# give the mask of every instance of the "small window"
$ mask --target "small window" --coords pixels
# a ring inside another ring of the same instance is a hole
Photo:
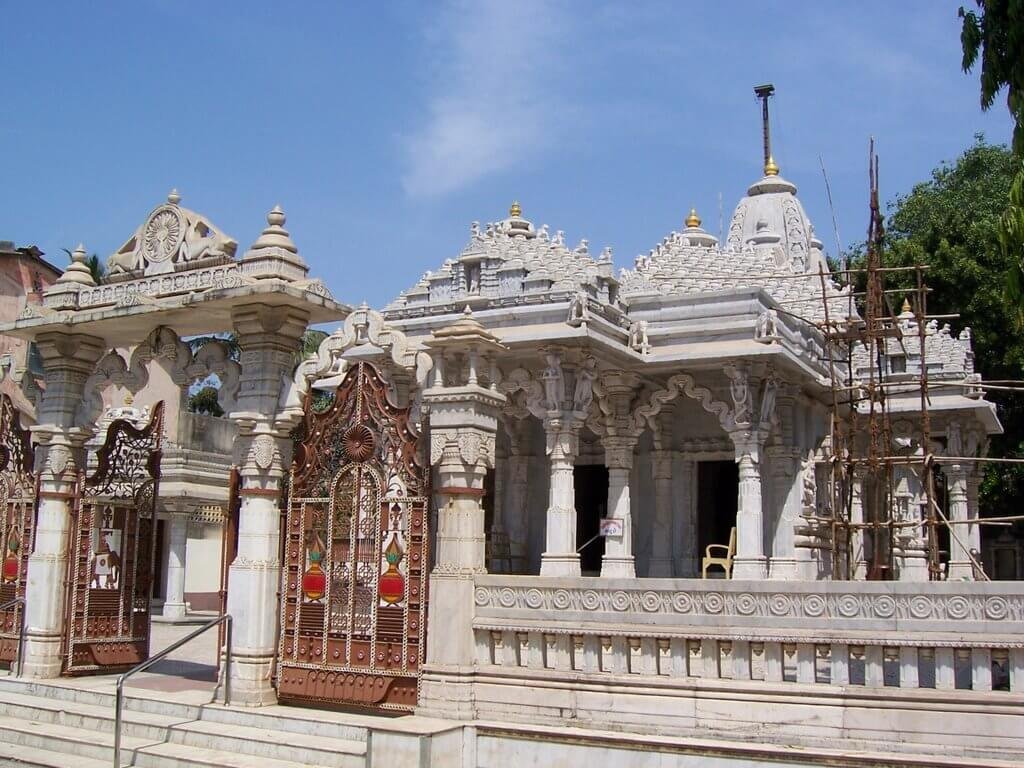
[[[469,294],[478,294],[480,291],[481,267],[480,262],[465,265],[466,285],[466,289]]]
[[[907,369],[906,356],[901,355],[890,356],[890,372],[894,374],[905,373]]]

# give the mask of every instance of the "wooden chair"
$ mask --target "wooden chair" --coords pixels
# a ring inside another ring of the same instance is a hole
[[[725,579],[731,579],[732,563],[736,550],[736,538],[737,536],[736,527],[732,527],[728,545],[714,544],[707,545],[705,556],[702,561],[702,578],[707,580],[707,574],[708,568],[714,565],[722,567],[725,573]],[[724,551],[725,557],[712,557],[712,550],[719,550]]]

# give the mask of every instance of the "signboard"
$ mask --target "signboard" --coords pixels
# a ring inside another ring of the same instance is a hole
[[[624,528],[623,520],[619,518],[602,518],[600,521],[599,535],[603,537],[622,537]]]

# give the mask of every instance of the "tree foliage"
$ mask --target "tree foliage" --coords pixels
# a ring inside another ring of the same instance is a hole
[[[898,197],[890,204],[884,258],[887,266],[929,265],[924,277],[930,290],[927,308],[929,314],[960,314],[957,327],[971,327],[976,370],[989,380],[1020,378],[1024,362],[1024,338],[1010,331],[1013,310],[1003,291],[1004,278],[1014,259],[1000,245],[1001,229],[1000,218],[1016,174],[1017,162],[1006,146],[986,144],[981,136],[953,163],[944,163],[933,171],[931,179],[915,186],[909,194]],[[1017,500],[1024,495],[1024,473],[1015,465],[989,464],[982,488],[981,508],[987,514],[1017,514]],[[1006,434],[993,439],[990,453],[995,456],[1024,456],[1024,397],[994,391],[989,397],[996,402]],[[912,287],[910,276],[890,275],[886,287]],[[898,295],[894,309],[899,312]]]
[[[223,416],[224,412],[219,403],[218,398],[218,390],[212,386],[205,386],[192,394],[188,399],[188,410],[192,412],[219,417]]]
[[[1007,94],[1007,107],[1014,122],[1012,147],[1017,159],[1015,180],[1001,218],[998,242],[1007,263],[1005,277],[1006,294],[1014,309],[1012,316],[1018,329],[1024,329],[1024,3],[1019,0],[975,0],[980,12],[958,9],[962,24],[961,37],[963,71],[970,72],[980,60],[980,92],[982,110],[989,110],[1004,87]]]

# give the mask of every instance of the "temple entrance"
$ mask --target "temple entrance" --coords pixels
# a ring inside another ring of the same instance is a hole
[[[27,579],[28,558],[31,551],[36,505],[36,484],[33,465],[34,457],[29,432],[21,426],[20,416],[8,395],[0,395],[0,516],[0,533],[3,550],[2,566],[0,570],[0,604],[7,604],[19,597],[24,601]],[[0,664],[12,665],[18,653],[18,637],[24,614],[24,603],[16,603],[0,611]]]
[[[429,475],[419,452],[419,436],[409,422],[409,409],[396,407],[388,399],[386,382],[373,366],[362,361],[351,368],[338,387],[332,404],[320,414],[308,407],[291,472],[287,505],[282,582],[282,631],[279,652],[278,695],[283,699],[353,705],[394,710],[411,710],[417,703],[420,664],[423,660],[426,623]]]
[[[698,463],[697,483],[698,487],[697,502],[698,538],[699,547],[698,557],[703,557],[708,544],[728,545],[731,530],[736,524],[739,476],[736,461],[726,461],[702,461]]]
[[[116,419],[109,425],[104,442],[97,452],[97,468],[93,474],[80,480],[70,534],[67,612],[64,661],[65,674],[107,672],[135,665],[149,657],[150,605],[153,583],[155,536],[155,507],[158,490],[163,413],[163,402],[157,404],[147,425],[140,428],[127,419]]]
[[[574,500],[577,516],[577,540],[576,545],[579,550],[582,575],[599,575],[605,548],[605,539],[596,536],[600,530],[600,519],[606,516],[608,495],[609,477],[608,469],[603,465],[584,465],[574,467]]]

